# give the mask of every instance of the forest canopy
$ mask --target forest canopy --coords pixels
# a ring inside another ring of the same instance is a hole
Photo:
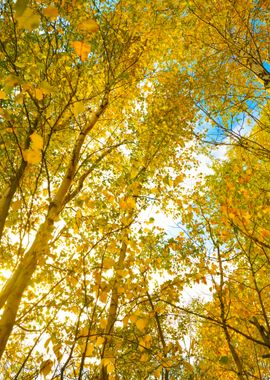
[[[270,77],[270,14],[268,0],[54,0],[2,0],[0,6],[0,190],[0,379],[87,379],[230,380],[269,379],[270,373],[270,171],[270,112],[269,99]],[[201,161],[211,163],[206,173]]]

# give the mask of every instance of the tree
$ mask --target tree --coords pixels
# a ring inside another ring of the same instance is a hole
[[[63,1],[47,2],[20,0],[7,1],[1,3],[1,81],[0,85],[1,117],[1,174],[0,227],[2,272],[0,339],[1,372],[6,378],[23,379],[35,377],[93,379],[139,378],[188,379],[198,376],[216,376],[206,367],[209,360],[214,360],[216,373],[236,375],[241,379],[251,375],[263,378],[269,368],[260,357],[268,353],[268,298],[265,290],[268,286],[268,217],[263,211],[267,203],[268,187],[265,173],[260,168],[263,162],[268,169],[269,146],[265,141],[268,135],[267,90],[269,86],[266,40],[270,37],[267,23],[269,19],[264,2],[216,1],[202,4],[195,1],[138,2],[131,0],[109,1]],[[188,170],[196,166],[194,155],[202,138],[212,143],[236,144],[240,147],[225,164],[217,167],[215,176],[196,188],[190,200],[182,183]],[[182,219],[189,239],[182,234],[171,239],[156,225],[153,217],[144,216],[153,206]],[[181,304],[183,288],[194,283],[207,283],[209,278],[213,284],[213,301],[206,305],[199,302],[186,307]],[[218,358],[208,338],[212,331],[218,333],[223,346]],[[244,135],[235,129],[239,123],[253,127],[252,133]],[[192,342],[199,341],[185,350],[183,343],[190,331]],[[195,317],[203,318],[208,324],[194,326]],[[214,138],[204,131],[206,123],[211,126]],[[262,118],[254,103],[266,112]],[[210,343],[208,353],[203,346],[205,341]],[[248,312],[244,305],[251,301]],[[195,345],[201,356],[195,355]],[[224,265],[228,260],[233,267]]]
[[[148,238],[135,239],[136,226],[131,230],[140,212],[153,202],[148,193],[159,195],[160,202],[167,203],[166,189],[172,182],[168,171],[183,154],[185,141],[192,137],[190,123],[196,114],[191,102],[185,94],[179,95],[179,89],[186,84],[186,75],[179,75],[177,65],[169,54],[175,44],[172,15],[177,9],[159,10],[156,4],[145,5],[134,2],[105,3],[65,2],[50,4],[37,2],[7,1],[1,5],[3,36],[1,42],[2,70],[1,99],[1,155],[3,196],[1,200],[1,226],[3,271],[2,276],[3,286],[0,296],[3,311],[0,323],[0,353],[4,355],[2,371],[7,378],[32,376],[39,371],[45,376],[54,371],[62,378],[68,373],[81,378],[87,374],[86,361],[93,349],[92,338],[101,351],[103,379],[114,371],[114,361],[108,359],[107,348],[116,343],[109,343],[107,335],[114,335],[116,318],[121,312],[118,305],[123,289],[122,283],[127,274],[123,268],[131,262],[129,244],[147,245]],[[52,354],[54,359],[42,357],[37,347],[44,334],[50,335],[44,346]],[[135,260],[123,292],[130,293],[129,283],[138,276],[131,272],[141,265]],[[112,278],[103,278],[109,268],[115,272]],[[32,346],[27,351],[28,339],[34,339]],[[103,307],[110,298],[109,310]],[[21,349],[14,353],[19,341]],[[13,338],[6,347],[13,329]],[[169,86],[173,81],[175,85],[170,91]],[[97,332],[91,333],[94,324]],[[60,362],[55,369],[55,360]]]
[[[197,308],[196,314],[200,320],[198,331],[199,342],[198,346],[199,354],[197,371],[202,374],[202,378],[219,378],[225,376],[232,379],[267,378],[269,371],[268,359],[269,353],[269,297],[268,293],[269,283],[269,240],[268,193],[267,189],[269,161],[260,156],[256,157],[241,147],[231,149],[228,161],[217,165],[214,172],[203,185],[204,190],[198,187],[192,199],[197,199],[196,206],[191,210],[187,220],[191,229],[190,233],[198,242],[198,235],[203,241],[201,255],[201,276],[205,276],[213,293],[213,299],[205,305]],[[259,132],[255,130],[250,133],[255,135],[259,142],[264,132]]]

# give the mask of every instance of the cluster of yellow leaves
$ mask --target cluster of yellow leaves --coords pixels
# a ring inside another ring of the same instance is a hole
[[[40,15],[33,9],[28,6],[28,1],[26,0],[17,0],[15,7],[15,18],[17,22],[19,28],[24,29],[31,31],[39,26],[41,20],[40,19]],[[58,10],[56,7],[52,6],[47,6],[49,7],[44,8],[43,12],[44,16],[48,18],[52,21],[56,20],[58,16]]]
[[[135,198],[129,197],[125,198],[127,199],[121,199],[119,203],[121,209],[126,210],[130,210],[135,208],[136,207],[136,203],[134,199]]]
[[[86,61],[91,50],[91,45],[88,43],[84,41],[73,41],[72,43],[72,47],[73,47],[76,53],[83,62]],[[87,35],[96,33],[99,29],[99,27],[95,20],[90,19],[85,21],[78,24],[78,30],[84,34]]]
[[[126,325],[127,325],[129,321],[134,324],[135,324],[136,328],[142,332],[145,331],[146,328],[148,324],[148,319],[144,318],[146,317],[139,316],[139,312],[135,312],[135,313],[129,316],[125,316],[125,317],[123,320],[123,324]],[[143,341],[142,343],[144,346],[145,341]]]
[[[31,143],[31,147],[30,148],[23,151],[23,156],[24,160],[28,162],[30,164],[38,164],[41,160],[41,151],[43,147],[43,138],[35,132],[30,136]]]

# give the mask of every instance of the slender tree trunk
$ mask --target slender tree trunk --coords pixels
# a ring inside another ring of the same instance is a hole
[[[49,250],[49,242],[52,236],[54,229],[54,224],[57,217],[61,212],[65,197],[70,189],[79,162],[81,149],[87,135],[92,129],[107,106],[107,98],[101,104],[97,111],[93,113],[92,118],[88,124],[78,137],[72,152],[70,161],[66,170],[66,173],[56,193],[54,198],[49,207],[48,213],[45,222],[40,226],[33,244],[23,258],[11,277],[6,283],[0,295],[0,307],[5,307],[0,322],[0,358],[1,358],[6,346],[9,337],[12,331],[23,294],[29,283],[39,263],[41,257],[43,262]]]
[[[108,313],[108,317],[107,324],[105,330],[105,335],[106,333],[105,339],[102,350],[101,360],[109,356],[110,354],[109,350],[109,346],[107,336],[113,333],[115,321],[116,321],[118,306],[119,298],[119,294],[117,289],[119,284],[119,281],[116,274],[114,285],[112,290],[112,294]],[[124,238],[121,246],[119,258],[117,264],[116,269],[121,269],[123,268],[127,250],[127,245]],[[101,367],[99,380],[108,380],[109,375],[107,371],[107,367],[102,364],[101,363]],[[127,234],[126,237],[127,239]]]
[[[0,201],[0,240],[1,240],[6,219],[7,218],[11,202],[16,191],[19,185],[20,181],[22,177],[27,164],[25,161],[22,161],[20,166],[9,187],[4,191],[4,195]]]
[[[222,327],[224,332],[225,338],[234,361],[237,368],[237,375],[239,379],[240,380],[245,380],[249,379],[246,376],[245,371],[243,367],[242,361],[237,352],[231,340],[231,336],[228,329],[227,324],[225,307],[224,292],[224,278],[222,260],[220,252],[219,246],[217,246],[218,259],[220,275],[220,290],[218,294],[218,296],[220,304],[220,314],[222,323]]]
[[[167,356],[166,349],[166,343],[162,328],[159,317],[158,313],[156,311],[150,295],[149,292],[147,292],[147,296],[152,310],[154,314],[155,321],[156,321],[159,338],[162,344],[164,358],[168,357]],[[165,368],[163,372],[162,370],[162,379],[167,380],[169,380],[169,370]]]

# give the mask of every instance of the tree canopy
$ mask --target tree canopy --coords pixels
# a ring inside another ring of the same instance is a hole
[[[269,267],[270,260],[269,193],[269,92],[270,82],[268,1],[259,0],[213,1],[55,0],[3,0],[0,5],[0,185],[0,283],[0,372],[4,379],[158,379],[163,380],[184,379],[268,379],[270,374]],[[202,156],[212,160],[211,174],[198,173]],[[187,289],[207,289],[208,297],[186,297]],[[226,146],[226,154],[222,161],[212,157],[215,146]],[[159,219],[160,212],[175,221],[174,231]]]

